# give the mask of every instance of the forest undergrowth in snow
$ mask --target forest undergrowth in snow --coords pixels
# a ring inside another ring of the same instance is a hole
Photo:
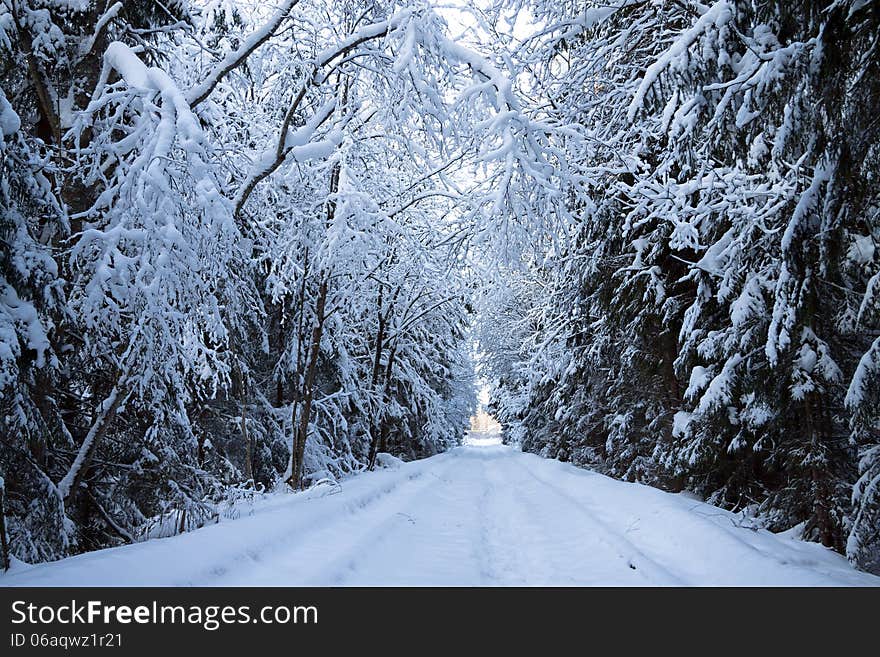
[[[372,468],[385,453],[413,461],[458,445],[475,404],[474,371],[491,383],[491,410],[522,449],[674,492],[687,490],[776,531],[791,530],[843,553],[859,568],[880,573],[880,14],[880,3],[869,0],[480,0],[476,1],[324,0],[0,0],[0,531],[3,557],[34,563],[196,529],[264,490],[296,490]]]

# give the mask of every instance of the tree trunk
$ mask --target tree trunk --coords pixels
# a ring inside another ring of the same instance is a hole
[[[300,488],[302,484],[303,462],[305,448],[311,416],[311,410],[314,394],[314,385],[318,360],[320,356],[320,344],[323,331],[325,307],[328,289],[328,277],[325,273],[320,283],[316,307],[316,322],[313,328],[306,372],[302,388],[300,418],[295,418],[296,426],[292,448],[291,474],[288,483],[294,489]]]
[[[298,448],[298,438],[296,428],[299,416],[299,407],[302,397],[307,361],[304,356],[306,340],[304,325],[305,305],[309,267],[309,250],[306,246],[303,257],[303,273],[295,315],[297,319],[296,339],[297,341],[295,378],[297,383],[293,388],[292,396],[291,419],[292,424],[291,467],[288,480],[292,482],[293,474],[296,469],[294,465],[295,458]]]
[[[380,285],[377,303],[377,313],[378,321],[375,345],[374,361],[372,372],[370,390],[374,395],[378,392],[377,388],[381,373],[381,359],[384,348],[385,330],[385,323],[386,319],[383,310],[383,294],[384,286]],[[373,469],[376,451],[376,437],[378,434],[378,429],[375,417],[370,423],[370,447],[368,461],[370,469]],[[381,416],[381,407],[378,415]]]
[[[247,481],[254,482],[253,453],[253,446],[248,432],[244,405],[242,406],[241,427],[241,432],[245,447],[245,476]]]
[[[316,306],[316,319],[312,334],[306,370],[302,385],[302,393],[296,403],[302,404],[298,419],[295,414],[293,419],[296,424],[292,443],[290,477],[287,482],[294,490],[302,487],[304,453],[311,416],[311,411],[314,394],[314,385],[320,351],[320,344],[323,332],[326,302],[329,288],[330,271],[323,270],[318,273],[320,281]],[[332,197],[339,189],[340,166],[338,162],[333,168],[330,179],[329,191],[331,198],[327,206],[326,226],[330,226],[335,216],[336,205]],[[303,305],[305,286],[303,286]]]
[[[245,451],[245,477],[246,481],[253,481],[254,477],[253,470],[253,465],[252,442],[250,438],[247,423],[247,407],[249,397],[247,393],[247,379],[240,365],[237,369],[238,377],[239,396],[241,405],[240,428],[241,435]]]
[[[2,480],[0,480],[0,566],[5,571],[9,569],[10,565],[9,545],[7,535],[5,521],[5,486]]]
[[[378,323],[375,344],[375,350],[373,367],[371,379],[371,389],[375,390],[380,375],[381,363],[381,357],[384,346],[385,322],[385,317],[383,311],[383,294],[384,286],[380,285],[378,294],[377,305],[378,310],[377,315]]]
[[[368,469],[372,471],[375,467],[378,452],[383,452],[387,451],[387,441],[390,430],[387,415],[387,409],[391,402],[392,372],[393,365],[396,353],[396,348],[392,348],[389,353],[388,361],[385,371],[385,381],[383,390],[382,405],[380,413],[379,428],[371,437],[371,443],[369,456]]]
[[[831,514],[832,502],[828,492],[828,482],[829,472],[820,470],[819,466],[811,464],[809,468],[813,491],[813,512],[820,540],[823,545],[830,548],[839,549],[836,538],[836,527]],[[813,460],[818,452],[822,451],[821,441],[814,416],[814,407],[810,393],[805,398],[804,416],[810,443]]]

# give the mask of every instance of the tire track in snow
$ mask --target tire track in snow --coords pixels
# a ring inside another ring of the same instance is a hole
[[[420,521],[423,515],[419,513],[419,504],[445,482],[443,476],[456,465],[451,460],[441,472],[434,470],[425,477],[422,485],[414,490],[408,490],[406,496],[395,496],[392,504],[357,515],[350,520],[352,528],[356,528],[356,533],[342,546],[329,545],[330,540],[323,540],[319,537],[311,537],[312,542],[315,538],[329,550],[321,552],[321,566],[308,577],[306,585],[319,586],[332,586],[345,585],[347,580],[369,572],[366,563],[377,556],[381,560],[389,553],[384,549],[390,545],[399,550],[404,542],[400,537],[401,533],[406,534],[408,529]],[[381,573],[377,573],[376,580],[382,580]],[[379,586],[384,582],[376,581]]]
[[[483,461],[483,475],[487,483],[485,499],[482,504],[481,516],[487,560],[493,564],[491,571],[493,575],[491,583],[505,585],[529,585],[535,582],[553,582],[559,571],[554,568],[541,539],[546,534],[535,516],[524,512],[515,495],[516,483],[509,478],[509,471],[504,475],[504,461],[508,457],[502,453],[498,457]]]
[[[745,578],[763,585],[781,585],[807,577],[816,585],[840,585],[841,568],[847,576],[855,574],[842,558],[830,568],[816,553],[819,544],[786,539],[766,530],[737,526],[729,512],[698,501],[687,503],[677,496],[655,488],[618,481],[587,470],[574,469],[573,465],[571,470],[558,472],[576,484],[572,493],[564,493],[612,532],[628,540],[611,522],[629,515],[635,525],[645,521],[647,542],[629,542],[657,563],[672,554],[676,555],[676,576],[688,585],[739,585]],[[613,495],[612,488],[622,490],[635,485],[640,491],[637,509],[632,508],[633,499],[629,494],[617,505],[601,509],[574,494],[589,492],[589,487],[583,485],[583,476],[588,473],[598,478],[596,492],[608,499]],[[710,516],[727,518],[731,523],[713,521]],[[545,485],[559,487],[536,475]],[[729,555],[736,554],[734,568]],[[553,463],[544,459],[538,465]],[[675,534],[669,534],[669,528],[675,528]]]
[[[339,525],[359,527],[362,518],[371,514],[394,518],[392,510],[397,508],[411,495],[436,484],[437,466],[436,460],[431,468],[422,464],[405,478],[385,476],[386,481],[376,482],[377,486],[355,492],[350,499],[343,500],[341,506],[347,512],[339,513],[339,508],[330,508],[328,513],[309,513],[269,540],[246,550],[233,562],[226,562],[202,572],[195,582],[216,579],[218,584],[277,585],[279,581],[299,583],[311,575],[302,571],[308,555],[312,565],[324,562],[332,546],[332,537],[348,533],[339,531]],[[336,496],[346,496],[346,482],[342,481],[341,493],[310,499],[298,500],[286,510],[295,517],[306,511],[319,511],[308,508],[312,502],[327,502],[323,506],[336,507]],[[448,458],[438,459],[448,469],[455,463],[446,455],[441,455]],[[375,473],[380,475],[393,475],[394,471]]]
[[[550,492],[558,499],[599,531],[588,534],[591,538],[609,547],[616,555],[621,564],[621,568],[627,568],[648,577],[648,582],[632,582],[641,585],[646,583],[666,586],[673,585],[677,586],[688,585],[687,581],[667,567],[657,562],[647,555],[633,542],[599,518],[572,495],[555,484],[541,477],[523,463],[521,459],[512,459],[513,464],[525,473],[545,490]],[[518,488],[521,499],[533,508],[538,516],[542,516],[542,505],[538,505]],[[573,536],[571,530],[577,526],[568,525],[569,533],[561,535],[563,539]]]

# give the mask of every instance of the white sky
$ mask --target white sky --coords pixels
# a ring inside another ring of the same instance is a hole
[[[438,0],[434,5],[435,10],[448,22],[451,38],[473,43],[477,43],[488,38],[488,34],[480,27],[478,19],[474,15],[466,0]],[[505,22],[497,26],[499,31],[512,35],[518,40],[522,40],[535,29],[532,17],[524,12],[520,12],[517,16],[513,26]],[[479,0],[474,0],[473,4],[479,7],[488,3]]]

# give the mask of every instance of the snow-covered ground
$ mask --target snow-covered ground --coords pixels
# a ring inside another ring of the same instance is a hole
[[[823,547],[743,526],[741,517],[690,498],[620,481],[503,446],[495,435],[472,435],[465,446],[435,457],[406,464],[387,458],[383,470],[350,478],[338,486],[322,486],[297,495],[276,495],[258,504],[251,515],[175,537],[89,553],[54,563],[31,566],[19,564],[0,578],[1,585],[260,585],[755,585],[880,585],[880,578],[853,570],[845,559]]]

